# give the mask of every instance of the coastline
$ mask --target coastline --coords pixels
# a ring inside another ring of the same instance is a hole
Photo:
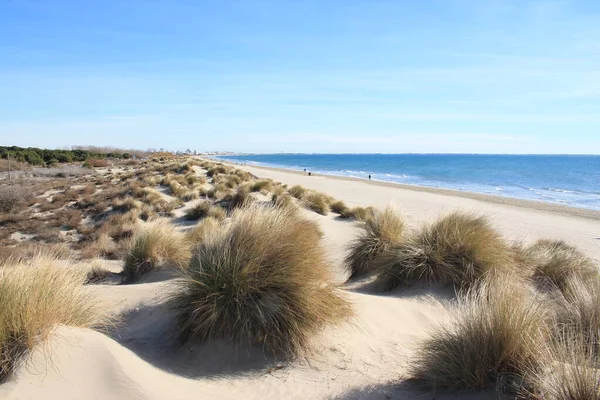
[[[361,178],[317,173],[312,173],[312,176],[340,181],[359,182],[368,185],[401,189],[410,191],[457,197],[491,203],[555,213],[567,216],[571,216],[596,220],[600,220],[600,210],[595,210],[539,201],[472,192],[448,189],[414,185],[365,179]],[[293,169],[263,166],[253,165],[227,160],[216,158],[210,160],[216,160],[225,164],[235,165],[239,167],[249,167],[267,171],[282,172],[305,176],[304,172]]]

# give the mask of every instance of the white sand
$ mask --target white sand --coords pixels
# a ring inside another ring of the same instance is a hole
[[[149,275],[140,283],[129,285],[97,285],[89,289],[111,301],[115,311],[124,315],[123,324],[108,336],[87,330],[60,327],[49,344],[35,352],[27,363],[21,366],[11,381],[0,386],[0,399],[91,399],[246,399],[432,399],[432,394],[424,394],[401,382],[407,371],[415,346],[428,330],[448,315],[445,305],[453,295],[450,291],[420,287],[402,290],[386,295],[371,292],[363,281],[344,288],[356,311],[355,320],[341,327],[327,330],[316,340],[316,353],[287,364],[264,356],[258,350],[248,353],[232,348],[228,343],[214,342],[193,347],[176,345],[172,335],[173,318],[164,304],[173,274],[166,271]],[[600,258],[600,223],[596,220],[561,213],[487,202],[479,200],[326,177],[304,176],[289,172],[243,167],[257,176],[272,178],[291,185],[298,184],[321,191],[345,201],[348,205],[383,206],[391,202],[399,206],[414,226],[455,209],[476,211],[489,216],[495,226],[511,239],[529,241],[542,237],[564,239],[576,245],[595,258]],[[324,239],[338,279],[343,282],[342,262],[347,244],[355,235],[358,223],[339,220],[332,214],[325,217],[306,211],[308,217],[317,221],[325,233]],[[496,399],[497,395],[476,393],[471,395],[459,395],[460,399]],[[438,395],[436,399],[456,399],[454,394]]]

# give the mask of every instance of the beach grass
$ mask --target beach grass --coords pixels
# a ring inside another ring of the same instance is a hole
[[[439,219],[431,225],[425,225],[422,229],[411,236],[406,242],[392,246],[388,250],[382,257],[379,270],[378,285],[384,290],[391,290],[399,286],[409,284],[416,281],[435,282],[452,285],[458,289],[465,289],[486,275],[509,271],[519,273],[515,260],[514,251],[496,230],[492,228],[486,218],[468,213],[454,212]]]
[[[260,344],[267,352],[278,353],[293,356],[309,348],[313,337],[325,326],[340,323],[351,314],[351,307],[330,281],[327,262],[323,247],[319,243],[320,233],[315,224],[286,209],[254,205],[235,210],[226,229],[204,236],[202,243],[195,248],[189,267],[182,271],[183,276],[173,294],[171,305],[177,316],[179,335],[184,341],[203,342],[212,339],[227,338],[239,344]]]
[[[131,245],[125,258],[123,273],[124,278],[128,282],[133,282],[139,279],[140,277],[162,265],[171,264],[178,266],[185,265],[189,259],[189,246],[184,234],[175,230],[171,223],[166,219],[157,219],[137,229],[132,238]]]
[[[373,217],[366,221],[360,232],[358,237],[351,243],[348,254],[345,260],[345,265],[348,272],[350,280],[362,277],[377,271],[380,259],[382,255],[389,251],[391,245],[401,243],[404,239],[406,228],[405,221],[397,211],[390,207],[375,210]]]
[[[523,251],[524,262],[532,269],[532,277],[538,280],[545,281],[560,288],[564,287],[571,276],[576,276],[585,280],[597,278],[599,273],[599,267],[589,258],[576,248],[563,241],[558,241],[543,239],[526,248]]]
[[[479,391],[494,389],[499,382],[507,385],[511,382],[518,383],[520,378],[527,374],[530,368],[536,368],[539,362],[537,348],[540,343],[545,343],[549,340],[551,331],[547,321],[550,311],[546,302],[542,301],[530,287],[508,276],[488,276],[488,278],[471,287],[468,291],[459,297],[451,320],[435,328],[421,344],[410,368],[411,379],[428,390],[438,389],[454,391],[459,390]]]
[[[77,327],[103,329],[112,321],[108,311],[100,299],[82,288],[86,276],[59,264],[56,259],[45,255],[39,255],[26,262],[18,262],[0,267],[0,341],[0,382],[9,377],[28,353],[46,341],[57,326],[64,325]]]

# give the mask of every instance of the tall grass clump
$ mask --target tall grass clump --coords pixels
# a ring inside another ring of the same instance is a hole
[[[193,207],[187,210],[184,216],[185,220],[197,220],[208,216],[209,211],[211,207],[210,201],[201,201]]]
[[[563,288],[568,280],[572,276],[576,276],[585,280],[597,278],[600,273],[599,266],[594,264],[592,260],[584,255],[581,251],[563,241],[557,241],[542,239],[532,245],[524,250],[523,254],[525,261],[532,270],[532,275],[535,280],[545,280],[559,288]]]
[[[577,276],[571,276],[565,283],[562,289],[562,293],[565,303],[558,305],[559,318],[560,326],[566,326],[575,331],[579,337],[583,337],[589,345],[588,347],[598,349],[596,345],[600,344],[600,276],[593,279],[587,279]],[[600,353],[597,354],[600,363]]]
[[[352,219],[364,222],[368,220],[373,217],[375,208],[371,207],[355,207],[351,209],[347,208],[340,211],[340,218]]]
[[[225,338],[242,345],[259,344],[268,352],[293,356],[310,347],[311,340],[324,326],[338,323],[351,314],[350,305],[330,282],[329,269],[324,250],[319,241],[320,233],[316,224],[304,219],[294,212],[283,209],[254,205],[234,211],[230,225],[215,234],[205,236],[203,242],[195,248],[189,267],[182,271],[184,277],[177,283],[179,287],[173,292],[172,307],[176,314],[180,337],[184,340],[203,342],[210,339]]]
[[[373,217],[366,222],[357,239],[352,242],[350,246],[350,250],[345,261],[346,268],[350,274],[349,279],[353,279],[361,277],[371,273],[377,269],[379,257],[387,252],[391,245],[398,244],[403,241],[406,225],[403,218],[392,207],[388,207],[382,210],[376,210]]]
[[[211,217],[215,219],[220,221],[226,218],[227,214],[226,210],[219,206],[211,206],[208,212],[208,213],[207,217]]]
[[[298,208],[294,200],[293,196],[290,195],[286,193],[284,193],[279,195],[277,194],[273,194],[271,199],[271,203],[272,203],[274,207],[281,208],[285,208],[293,210],[297,210]]]
[[[272,190],[273,188],[273,183],[271,180],[267,179],[264,179],[254,182],[251,189],[254,192],[268,192]]]
[[[231,200],[229,204],[229,209],[231,210],[247,206],[252,203],[255,199],[250,193],[250,189],[246,186],[240,186],[236,191]]]
[[[391,247],[381,261],[378,280],[379,286],[385,290],[391,290],[400,285],[416,281],[437,282],[452,285],[459,289],[467,288],[482,277],[488,274],[512,270],[516,273],[513,250],[505,241],[497,231],[492,228],[485,217],[458,212],[454,212],[425,227],[404,243]]]
[[[413,380],[425,388],[431,390],[470,390],[474,391],[491,389],[500,382],[507,384],[517,383],[530,367],[537,365],[537,346],[550,338],[549,324],[550,314],[547,303],[536,297],[536,292],[523,283],[506,276],[498,276],[491,279],[487,279],[472,287],[463,295],[459,297],[451,320],[435,329],[426,340],[421,343],[411,367],[410,373]]]
[[[228,188],[234,188],[238,186],[243,181],[242,178],[236,175],[228,175],[226,180],[225,183]]]
[[[329,211],[329,206],[328,197],[322,193],[314,192],[309,192],[303,196],[302,200],[302,204],[308,209],[322,215],[327,215]]]
[[[342,213],[347,211],[349,209],[348,208],[345,203],[341,200],[337,200],[337,201],[332,202],[330,206],[332,212],[339,214],[343,214]]]
[[[111,320],[99,298],[84,290],[85,275],[63,265],[57,265],[56,259],[43,256],[37,256],[27,262],[18,262],[0,267],[0,382],[7,378],[18,366],[20,361],[32,350],[46,341],[55,328],[59,325],[101,329],[107,326]]]
[[[208,235],[215,234],[221,227],[218,220],[211,217],[207,217],[201,221],[191,229],[185,233],[187,238],[193,246],[203,243],[205,239]]]
[[[600,343],[596,342],[590,344],[580,331],[567,328],[560,336],[548,343],[540,342],[538,356],[539,362],[528,369],[525,378],[524,392],[522,397],[534,400],[600,400],[600,347]]]
[[[303,187],[299,185],[295,185],[288,189],[288,191],[290,194],[291,195],[297,199],[301,200],[307,190]]]
[[[137,229],[132,238],[131,246],[125,258],[125,263],[123,271],[123,276],[127,282],[132,282],[138,279],[143,275],[153,270],[162,264],[173,264],[179,266],[184,265],[189,259],[189,246],[184,234],[175,230],[168,220],[164,219],[157,219]]]

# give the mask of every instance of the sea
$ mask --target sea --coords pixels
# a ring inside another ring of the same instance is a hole
[[[223,159],[253,165],[275,167],[323,174],[368,179],[369,174],[373,180],[437,188],[441,188],[547,202],[588,209],[600,210],[600,155],[491,155],[469,154],[254,154],[243,155],[219,156]]]

